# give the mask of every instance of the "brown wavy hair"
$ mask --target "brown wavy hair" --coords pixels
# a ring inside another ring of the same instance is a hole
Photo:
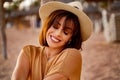
[[[71,40],[71,41],[68,45],[67,43],[65,48],[73,48],[80,49],[82,44],[81,34],[80,29],[80,24],[78,19],[77,16],[72,13],[68,11],[62,10],[57,10],[52,13],[47,17],[42,25],[40,33],[39,40],[40,45],[44,46],[48,46],[46,39],[46,33],[47,31],[51,26],[54,22],[54,21],[58,20],[58,22],[61,18],[66,16],[65,24],[68,20],[69,20],[73,22],[74,26],[73,34]]]

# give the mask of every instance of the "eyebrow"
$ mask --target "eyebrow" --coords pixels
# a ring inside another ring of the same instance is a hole
[[[62,25],[59,23],[60,22],[56,20],[55,23],[57,23],[58,25]]]

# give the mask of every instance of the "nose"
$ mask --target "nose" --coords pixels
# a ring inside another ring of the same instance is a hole
[[[61,28],[60,30],[59,28],[58,30],[56,30],[55,34],[56,36],[60,36],[62,32]]]

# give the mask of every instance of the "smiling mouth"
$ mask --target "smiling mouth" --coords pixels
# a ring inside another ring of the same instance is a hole
[[[50,38],[52,41],[57,43],[61,41],[60,40],[51,35],[50,34]]]

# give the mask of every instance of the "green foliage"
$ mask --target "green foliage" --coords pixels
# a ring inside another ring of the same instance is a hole
[[[10,7],[6,9],[9,11],[16,10],[18,9],[21,2],[25,0],[15,0],[9,3],[12,5],[8,6]]]
[[[32,6],[36,6],[40,5],[40,0],[36,0],[33,4],[32,2],[31,8]]]
[[[108,3],[107,5],[107,1],[102,1],[100,2],[99,3],[100,7],[107,9]]]

